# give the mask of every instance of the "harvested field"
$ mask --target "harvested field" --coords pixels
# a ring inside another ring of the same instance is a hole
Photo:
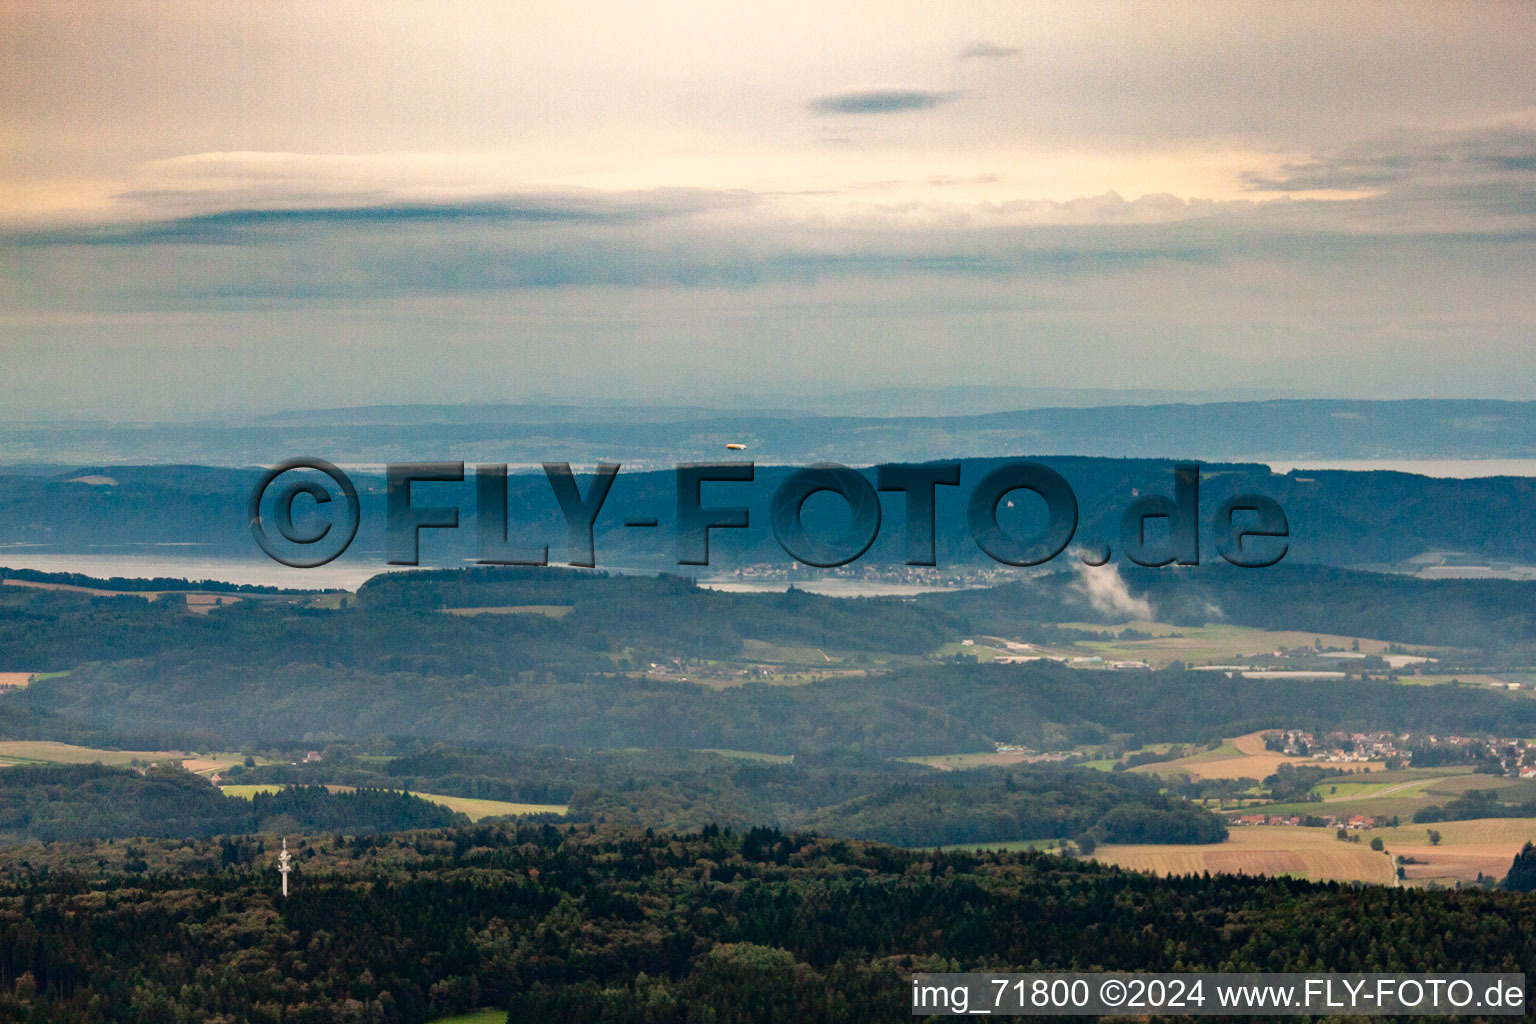
[[[1479,873],[1500,879],[1507,873],[1514,857],[1526,842],[1536,842],[1536,818],[1492,818],[1439,823],[1406,825],[1393,829],[1376,830],[1370,834],[1381,836],[1393,857],[1400,855],[1422,862],[1403,866],[1408,882],[1474,880]],[[1437,830],[1442,837],[1439,845],[1430,844],[1429,830]]]
[[[557,619],[562,618],[571,612],[571,606],[544,605],[526,605],[522,606],[492,606],[443,609],[448,614],[462,616],[534,614]]]
[[[1155,775],[1183,774],[1198,779],[1234,779],[1246,777],[1260,780],[1276,772],[1280,765],[1334,767],[1357,771],[1369,767],[1374,771],[1382,771],[1386,766],[1381,762],[1336,763],[1291,756],[1265,750],[1262,731],[1233,738],[1216,751],[1206,751],[1178,760],[1148,764],[1130,770]]]
[[[1130,869],[1164,875],[1200,874],[1204,872],[1261,875],[1285,875],[1320,880],[1360,881],[1384,884],[1394,883],[1394,864],[1388,855],[1370,850],[1367,838],[1358,843],[1340,841],[1331,829],[1271,826],[1235,827],[1226,843],[1199,845],[1100,845],[1092,858]]]
[[[185,595],[186,603],[188,610],[195,613],[205,614],[213,608],[238,603],[241,599],[237,596],[225,594],[216,594],[200,592],[190,592]]]
[[[1097,654],[1107,659],[1144,660],[1158,667],[1176,659],[1192,665],[1239,661],[1279,649],[1311,648],[1317,642],[1336,651],[1349,651],[1357,640],[1361,654],[1386,654],[1389,645],[1386,641],[1332,634],[1291,631],[1271,631],[1229,624],[1212,624],[1204,626],[1178,626],[1163,622],[1133,621],[1109,626],[1099,623],[1064,623],[1064,628],[1099,633],[1131,629],[1150,636],[1143,639],[1119,639],[1080,642],[1072,647],[1054,646],[1049,653],[1070,655]]]
[[[0,740],[0,766],[22,764],[48,763],[55,764],[100,764],[112,766],[126,766],[137,762],[142,764],[180,762],[187,770],[207,775],[241,762],[242,756],[237,753],[209,753],[194,757],[179,751],[112,750],[85,747],[49,741]]]
[[[415,792],[413,795],[463,813],[475,821],[488,817],[542,814],[546,813],[564,815],[569,810],[567,805],[531,804]],[[276,784],[224,785],[220,791],[231,797],[249,798],[256,793],[280,791],[283,787]],[[335,792],[349,792],[355,788],[349,786],[329,785],[325,788]]]
[[[89,594],[100,597],[119,597],[128,596],[141,598],[147,601],[154,601],[168,595],[181,595],[185,597],[188,610],[195,613],[205,613],[214,607],[236,603],[242,599],[239,595],[220,592],[190,591],[126,591],[94,588],[79,585],[5,578],[2,584],[9,586]]]

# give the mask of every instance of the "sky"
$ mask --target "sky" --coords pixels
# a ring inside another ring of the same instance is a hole
[[[1105,3],[1085,2],[767,3],[83,2],[0,2],[0,361],[0,418],[185,419],[359,404],[557,400],[779,405],[855,392],[981,385],[1388,397],[1532,397],[1536,388],[1536,3]]]

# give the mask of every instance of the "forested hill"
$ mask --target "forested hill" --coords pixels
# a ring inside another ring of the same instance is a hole
[[[1212,672],[1086,673],[1051,664],[967,668],[931,658],[943,643],[968,635],[1027,636],[1056,622],[1103,618],[1072,576],[1058,575],[998,588],[903,599],[838,599],[804,593],[724,594],[666,577],[612,577],[555,570],[484,569],[382,576],[343,608],[251,599],[194,616],[172,600],[0,587],[0,671],[66,671],[0,698],[0,719],[14,735],[64,740],[98,731],[206,745],[299,741],[310,735],[355,738],[396,735],[502,745],[550,743],[583,747],[723,747],[783,754],[841,750],[886,757],[984,748],[996,741],[1053,749],[1122,732],[1142,742],[1190,742],[1267,727],[1392,728],[1523,736],[1536,732],[1535,703],[1515,694],[1467,688],[1424,689],[1377,681],[1233,679]],[[1529,659],[1536,634],[1536,583],[1418,580],[1284,565],[1265,570],[1150,571],[1129,577],[1132,590],[1174,621],[1232,621],[1310,631],[1354,630],[1386,640],[1499,650]],[[861,668],[804,685],[709,688],[648,673],[669,658],[746,660],[748,642],[849,652]],[[479,607],[530,608],[523,614],[445,614]]]
[[[633,1024],[710,1020],[719,1023],[911,1021],[910,976],[914,971],[1522,971],[1536,959],[1536,901],[1515,893],[1390,889],[1235,876],[1160,879],[1040,854],[975,854],[910,851],[763,829],[682,833],[526,826],[484,827],[377,838],[317,838],[299,843],[291,895],[281,900],[270,854],[255,856],[253,844],[143,844],[149,874],[121,875],[98,849],[64,846],[0,851],[0,1019],[100,1023],[132,1020],[370,1020],[388,1024],[417,1024],[484,1006],[508,1010],[508,1021],[605,1021]]]
[[[930,666],[788,686],[752,685],[715,689],[692,683],[608,675],[566,680],[520,680],[490,669],[480,674],[433,674],[304,664],[232,667],[212,657],[162,657],[79,670],[37,683],[5,702],[107,730],[146,734],[156,727],[202,738],[198,746],[299,742],[309,735],[351,739],[397,736],[503,746],[550,744],[587,748],[670,747],[742,749],[780,755],[841,751],[862,756],[889,757],[987,749],[997,742],[1055,749],[1127,735],[1133,744],[1202,741],[1266,728],[1381,729],[1523,736],[1536,732],[1536,703],[1525,696],[1472,687],[1419,687],[1385,682],[1226,677],[1223,673],[1171,669],[1152,672],[1090,672],[1053,665]]]
[[[279,783],[276,792],[258,792],[250,799],[225,795],[202,779],[177,769],[125,770],[92,765],[0,768],[0,845],[28,840],[103,839],[149,836],[194,838],[255,832],[340,832],[360,834],[467,823],[463,816],[399,790],[423,783],[453,795],[568,803],[570,821],[625,822],[663,827],[752,826],[814,827],[826,834],[923,846],[1032,840],[1071,840],[1080,843],[1216,843],[1227,838],[1227,828],[1215,814],[1166,792],[1157,780],[1138,775],[1049,766],[1033,769],[938,772],[923,765],[877,763],[768,764],[684,751],[574,753],[546,750],[481,754],[458,750],[438,751],[442,774],[427,778],[416,774],[431,758],[405,758],[382,773],[354,760],[344,766],[282,764],[239,771],[239,782]],[[343,791],[331,792],[321,782],[342,785]]]
[[[1287,560],[1339,566],[1394,563],[1431,551],[1463,552],[1491,559],[1536,564],[1536,478],[1441,479],[1394,472],[1299,471],[1275,475],[1265,465],[1214,461],[1203,464],[1201,519],[1205,525],[1228,494],[1257,493],[1278,501],[1289,519],[1291,538]],[[41,545],[53,552],[141,551],[155,544],[193,545],[204,556],[264,558],[250,535],[246,502],[262,471],[188,466],[71,467],[41,472],[0,471],[0,545]],[[678,570],[674,530],[678,497],[676,473],[630,465],[619,472],[596,523],[596,565]],[[1079,502],[1078,543],[1118,545],[1121,514],[1139,495],[1172,493],[1174,463],[1200,459],[1173,446],[1154,459],[1098,458],[1046,455],[1036,442],[992,448],[1043,462],[1065,477]],[[754,481],[712,484],[707,503],[750,508],[750,528],[715,531],[710,550],[714,569],[752,563],[790,563],[769,526],[773,493],[795,467],[769,464],[756,454]],[[544,473],[513,473],[508,482],[509,535],[514,544],[547,545],[553,563],[569,561],[567,525]],[[966,517],[967,500],[977,482],[1008,458],[964,459],[958,487],[937,487],[937,555],[940,566],[993,565],[971,536]],[[475,512],[476,496],[472,464],[464,484],[418,484],[418,502],[461,509],[459,530],[423,530],[421,555],[426,564],[450,565],[478,557]],[[382,563],[385,547],[384,485],[379,474],[353,473],[361,503],[361,526],[349,552]],[[903,496],[885,493],[882,529],[860,564],[900,565],[906,557]],[[806,511],[809,526],[836,530],[838,512],[821,513],[812,501]],[[656,518],[657,530],[633,530],[621,524],[636,516]],[[1019,533],[1037,530],[1026,503],[1020,506]],[[618,445],[601,457],[625,461]],[[271,454],[272,463],[295,453],[284,448]],[[1207,542],[1203,557],[1216,559],[1215,545]],[[548,450],[542,458],[579,458]],[[815,461],[840,457],[829,447]]]
[[[679,577],[620,576],[563,570],[492,568],[385,574],[372,579],[341,607],[316,607],[304,596],[246,598],[207,615],[190,615],[174,593],[156,600],[0,585],[0,671],[64,671],[85,662],[147,657],[168,652],[215,652],[240,665],[303,663],[391,670],[467,673],[538,670],[569,678],[616,667],[608,652],[627,650],[626,661],[638,665],[667,655],[736,656],[744,640],[921,656],[958,637],[978,634],[1015,635],[1033,626],[1057,623],[1123,623],[1129,616],[1122,606],[1098,604],[1075,574],[1061,572],[988,588],[901,598],[833,598],[805,592],[734,594],[700,588]],[[1125,572],[1126,596],[1146,599],[1155,618],[1181,625],[1217,623],[1364,636],[1399,643],[1505,652],[1536,660],[1536,581],[1431,580],[1282,563],[1259,571],[1218,565]],[[444,615],[445,610],[541,608],[556,614]]]
[[[262,831],[341,831],[357,834],[467,823],[465,816],[404,793],[375,790],[335,793],[320,787],[293,787],[244,799],[226,796],[204,779],[179,769],[163,768],[144,772],[93,765],[19,766],[0,769],[0,845],[31,839],[46,841],[157,836],[197,838]]]

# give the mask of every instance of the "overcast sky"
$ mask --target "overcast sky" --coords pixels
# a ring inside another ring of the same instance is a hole
[[[1536,396],[1536,3],[1289,3],[740,3],[46,2],[0,3],[0,416],[189,417],[311,406],[561,398],[792,404],[796,395],[907,386],[986,385],[1232,390],[1371,397]]]

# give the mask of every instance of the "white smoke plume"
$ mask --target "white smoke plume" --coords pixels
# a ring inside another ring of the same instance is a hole
[[[1069,588],[1085,597],[1096,611],[1106,616],[1122,616],[1128,619],[1149,621],[1154,619],[1152,607],[1146,599],[1132,595],[1116,564],[1111,562],[1101,566],[1090,566],[1083,563],[1074,551],[1071,562],[1075,578]]]

